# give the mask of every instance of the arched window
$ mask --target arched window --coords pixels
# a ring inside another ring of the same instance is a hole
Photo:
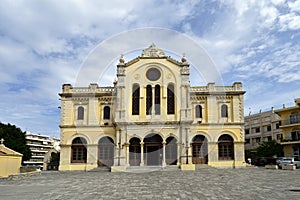
[[[173,84],[169,84],[167,90],[167,114],[175,114],[175,99],[174,90],[174,86]]]
[[[160,115],[160,85],[156,85],[155,88],[155,113],[156,115]]]
[[[84,118],[84,109],[81,105],[79,108],[78,106],[77,113],[77,120],[83,120]]]
[[[151,114],[152,104],[152,89],[151,85],[147,85],[146,90],[146,115],[150,115]]]
[[[134,86],[133,84],[132,99],[132,115],[139,115],[139,108],[140,104],[139,106],[140,93],[140,89],[139,85],[135,84]]]
[[[81,137],[76,137],[72,142],[71,151],[72,149],[71,158],[71,163],[86,163],[87,161],[87,151],[86,147],[87,143],[85,139]]]
[[[221,117],[223,118],[227,118],[228,116],[228,106],[224,104],[221,106]]]
[[[195,110],[196,119],[197,118],[202,118],[202,106],[200,105],[196,105]]]
[[[219,137],[218,144],[219,160],[234,160],[234,149],[233,138],[229,135],[226,134]]]
[[[103,119],[107,119],[106,120],[110,119],[110,107],[109,106],[105,106],[104,109],[103,115]]]

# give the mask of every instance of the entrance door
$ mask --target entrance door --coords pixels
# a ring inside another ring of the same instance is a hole
[[[163,157],[162,152],[163,154],[162,147],[162,137],[157,134],[148,134],[144,140],[144,161],[146,165],[162,165],[162,159]]]
[[[114,145],[113,140],[109,137],[104,137],[100,139],[98,145],[98,166],[107,166],[109,167],[113,165],[114,159]]]
[[[166,143],[166,164],[169,165],[176,165],[177,163],[177,142],[176,138],[172,137],[168,137],[166,141],[167,145]]]
[[[193,164],[207,164],[208,162],[208,150],[207,141],[205,137],[206,136],[198,135],[193,138],[192,148],[193,154],[192,160]]]
[[[136,138],[132,138],[131,140],[130,138],[129,144],[130,142],[129,149],[129,162],[130,166],[139,166],[141,162],[141,152],[140,139]]]
[[[148,145],[147,145],[145,149],[146,161],[146,165],[152,165],[150,166],[161,165],[162,163],[162,152],[161,145],[157,144],[152,144]]]

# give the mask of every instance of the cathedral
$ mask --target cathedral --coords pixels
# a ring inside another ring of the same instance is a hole
[[[98,167],[107,166],[113,171],[124,171],[132,167],[158,166],[163,168],[173,165],[183,170],[194,170],[196,165],[205,165],[217,167],[244,167],[244,92],[239,81],[230,86],[217,86],[213,83],[209,83],[205,86],[190,86],[190,67],[185,55],[178,61],[167,55],[153,44],[142,52],[141,55],[126,63],[122,55],[117,66],[117,79],[112,87],[103,87],[94,82],[85,87],[74,87],[69,84],[64,84],[60,93],[61,101],[61,118],[60,122],[61,148],[59,170],[91,170]]]

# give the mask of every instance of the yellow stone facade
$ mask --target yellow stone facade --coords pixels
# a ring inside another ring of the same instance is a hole
[[[131,166],[151,166],[184,165],[205,164],[218,167],[244,167],[244,92],[241,83],[237,82],[230,86],[217,86],[213,83],[209,83],[205,86],[190,86],[190,67],[185,57],[178,61],[168,56],[154,45],[144,50],[140,56],[126,63],[122,56],[116,70],[118,80],[114,83],[114,87],[99,87],[95,82],[86,87],[74,87],[68,83],[63,85],[61,96],[61,147],[60,170],[90,170],[102,165],[110,166],[113,170],[118,169],[124,170]]]
[[[300,148],[300,98],[296,98],[298,99],[295,99],[295,105],[290,107],[279,109],[274,111],[281,117],[281,124],[280,128],[281,128],[283,133],[282,138],[281,144],[283,145],[284,149],[284,156],[287,157],[293,157],[298,160],[300,160],[300,152],[299,154]]]
[[[20,173],[20,170],[22,158],[23,155],[6,147],[5,146],[5,145],[1,143],[0,146],[0,177],[8,177],[9,175],[18,174]]]

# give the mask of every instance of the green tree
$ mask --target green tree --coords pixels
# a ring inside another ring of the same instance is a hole
[[[262,142],[257,149],[257,153],[256,153],[258,157],[269,157],[276,156],[278,157],[283,156],[283,149],[282,145],[281,145],[274,140],[270,140],[272,141]]]
[[[19,128],[14,125],[9,124],[4,124],[0,122],[0,139],[3,138],[5,146],[9,148],[22,154],[23,154],[22,161],[29,160],[31,156],[31,152],[29,147],[26,144],[25,132],[22,132],[20,128]]]

